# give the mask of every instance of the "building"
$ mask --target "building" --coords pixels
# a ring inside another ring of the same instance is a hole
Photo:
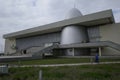
[[[10,55],[30,55],[34,56],[45,55],[52,54],[50,55],[61,56],[83,56],[88,55],[86,56],[98,54],[103,56],[110,55],[120,55],[120,35],[119,37],[120,31],[120,23],[115,23],[113,15],[112,10],[107,10],[91,14],[86,15],[82,15],[80,11],[78,9],[74,8],[70,10],[70,11],[67,15],[65,20],[60,21],[45,25],[33,28],[8,34],[6,34],[3,36],[5,39],[5,54]]]

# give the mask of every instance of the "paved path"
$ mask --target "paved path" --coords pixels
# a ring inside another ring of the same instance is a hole
[[[93,63],[80,63],[66,64],[55,64],[41,65],[10,65],[7,67],[54,67],[67,66],[72,66],[85,65],[91,65],[104,64],[111,64],[120,63],[120,61],[116,62],[107,62]]]

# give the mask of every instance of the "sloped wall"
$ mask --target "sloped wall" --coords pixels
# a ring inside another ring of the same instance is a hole
[[[117,24],[110,24],[102,26],[100,26],[100,37],[101,35],[100,41],[110,41],[114,42],[118,44],[120,44],[120,23],[115,23]],[[102,51],[102,55],[120,55],[120,51],[115,50],[111,48],[107,47],[108,48],[103,48]]]

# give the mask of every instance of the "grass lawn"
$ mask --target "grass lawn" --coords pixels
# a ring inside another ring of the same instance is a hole
[[[10,68],[9,71],[9,75],[0,76],[0,80],[38,80],[38,74],[39,70],[42,70],[43,72],[43,80],[119,80],[120,78],[120,64],[99,64],[95,65],[85,65],[79,66],[63,67],[55,67],[37,68],[31,67],[33,68]]]
[[[30,65],[33,64],[31,65],[38,64],[65,64],[74,63],[78,63],[91,62],[91,58],[55,58],[57,59],[53,58],[55,59],[44,59],[36,60],[22,61],[6,62],[5,61],[5,65],[6,63],[11,65],[12,64],[26,65]],[[106,58],[104,58],[102,59],[101,57],[100,62],[106,62],[110,61],[108,62],[116,61],[120,61],[120,58],[108,58],[110,59]],[[0,64],[4,64],[2,63],[0,63]],[[94,59],[93,60],[94,62]]]

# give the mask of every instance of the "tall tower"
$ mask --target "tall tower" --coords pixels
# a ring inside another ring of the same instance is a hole
[[[67,26],[63,28],[61,36],[61,44],[63,45],[68,44],[83,43],[88,41],[88,38],[86,28],[84,26],[74,25],[69,25],[71,26]],[[82,16],[81,12],[77,9],[76,8],[72,8],[68,13],[66,17],[66,19],[74,18],[75,17]],[[67,54],[65,55],[75,56],[76,55],[80,55],[84,53],[84,51],[79,49],[79,53],[77,49],[77,51],[74,49],[67,49],[65,53]]]

